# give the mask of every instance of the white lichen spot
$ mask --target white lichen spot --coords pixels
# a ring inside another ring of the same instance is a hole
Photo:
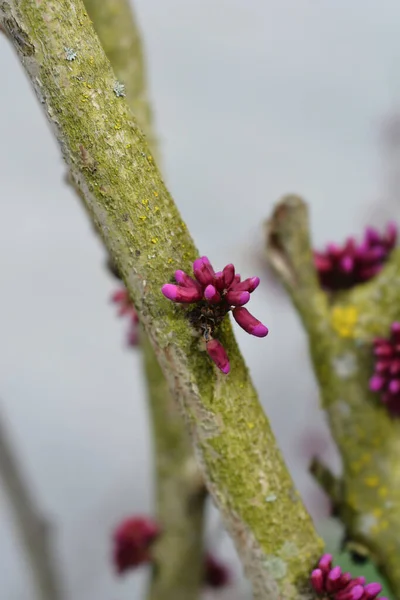
[[[333,368],[338,377],[342,379],[347,379],[353,376],[357,371],[357,363],[356,358],[354,354],[350,352],[347,352],[337,357],[333,358],[332,363]]]
[[[65,47],[64,49],[65,53],[65,57],[67,61],[74,61],[77,57],[77,52],[71,48],[69,47]]]
[[[277,498],[276,494],[272,494],[274,493],[270,494],[265,498],[266,502],[274,502],[278,499]]]
[[[116,81],[114,85],[113,91],[117,97],[125,97],[126,95],[125,89],[125,85],[118,81]]]
[[[377,523],[377,518],[372,514],[367,514],[361,515],[358,520],[357,524],[357,528],[361,533],[365,535],[369,535],[374,527],[376,527]]]
[[[285,557],[289,558],[300,555],[299,554],[299,549],[295,543],[291,541],[285,541],[281,549],[280,554]]]
[[[271,575],[272,579],[280,579],[284,578],[287,572],[287,564],[280,558],[276,556],[272,555],[268,555],[265,560],[264,563],[267,570]]]

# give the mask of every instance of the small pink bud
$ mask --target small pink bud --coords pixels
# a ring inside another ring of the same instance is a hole
[[[243,281],[233,285],[232,288],[235,291],[247,291],[251,293],[257,288],[261,280],[257,277],[253,277],[247,279]]]
[[[326,580],[326,590],[331,593],[337,590],[340,586],[340,579],[342,574],[341,569],[338,565],[330,571]]]
[[[242,291],[230,290],[225,296],[228,303],[234,306],[242,306],[247,303],[250,299],[250,293],[246,291]]]
[[[311,576],[311,583],[314,589],[318,594],[322,594],[324,591],[324,577],[322,572],[320,569],[316,569],[312,571]]]
[[[214,283],[215,273],[209,261],[206,257],[201,257],[203,258],[196,259],[193,264],[193,268],[194,274],[197,280],[201,285],[206,286]]]
[[[342,269],[347,273],[351,272],[353,270],[354,264],[354,260],[353,258],[349,256],[345,256],[341,261],[340,264]]]
[[[126,289],[122,288],[123,289],[118,290],[113,293],[111,297],[111,301],[115,303],[125,302],[129,302],[129,297],[128,293]]]
[[[384,378],[378,375],[375,375],[370,379],[369,384],[369,389],[374,392],[380,391],[383,387],[385,382]]]
[[[318,566],[322,571],[327,572],[331,570],[332,566],[332,562],[333,558],[331,554],[324,554],[319,561]]]
[[[265,326],[250,313],[247,309],[242,307],[238,307],[233,310],[233,315],[237,323],[247,332],[257,337],[265,337],[268,333],[268,328]]]
[[[216,365],[224,374],[228,374],[230,370],[230,366],[228,357],[225,350],[220,342],[215,339],[213,339],[206,343],[206,348],[207,352],[211,359]]]
[[[210,303],[215,304],[221,301],[221,295],[213,285],[208,285],[205,290],[204,295],[205,297]]]
[[[198,301],[203,297],[201,293],[196,287],[190,288],[177,286],[173,284],[164,284],[161,289],[162,292],[165,297],[175,302],[182,303],[192,303]]]
[[[175,272],[175,279],[179,285],[183,286],[184,287],[195,287],[201,290],[201,287],[198,282],[191,277],[183,271],[182,270],[178,270],[176,271]]]
[[[222,291],[225,287],[225,284],[222,271],[220,271],[215,273],[215,287],[216,287],[218,291]]]
[[[389,382],[388,390],[393,394],[397,394],[400,390],[400,380],[396,379],[394,379]]]
[[[224,267],[223,272],[223,277],[226,289],[227,288],[229,288],[233,282],[235,278],[235,269],[233,264],[229,264]]]
[[[382,586],[378,583],[371,583],[364,586],[364,596],[365,600],[373,600],[381,592],[382,588]]]

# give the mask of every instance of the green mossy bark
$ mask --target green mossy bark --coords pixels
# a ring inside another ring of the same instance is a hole
[[[162,535],[153,548],[153,568],[147,598],[151,600],[197,600],[203,587],[204,574],[203,525],[206,494],[204,484],[196,463],[184,422],[178,410],[177,404],[170,394],[168,385],[147,337],[142,330],[140,345],[143,353],[149,408],[155,455],[156,519],[162,529]],[[146,135],[153,154],[157,151],[151,108],[147,93],[147,85],[141,37],[135,18],[128,0],[83,0],[104,50],[119,81],[125,85],[127,101],[140,126]]]
[[[314,465],[314,473],[334,503],[336,512],[343,522],[350,542],[360,543],[368,549],[372,558],[388,580],[396,596],[400,596],[400,420],[391,417],[377,395],[369,391],[368,386],[373,370],[372,342],[375,336],[388,336],[392,322],[400,320],[400,305],[398,298],[400,287],[400,249],[395,250],[380,274],[369,282],[344,293],[337,293],[329,297],[319,286],[312,256],[306,204],[300,199],[292,196],[283,199],[277,206],[267,225],[267,258],[284,283],[298,311],[308,335],[313,365],[319,384],[323,407],[328,415],[331,430],[341,454],[343,465],[342,479],[339,483],[320,465]]]
[[[309,597],[308,574],[320,555],[323,546],[295,489],[234,338],[229,321],[223,324],[220,337],[231,359],[231,373],[227,377],[215,370],[186,318],[184,308],[163,298],[160,289],[177,268],[189,270],[198,252],[149,152],[146,142],[124,99],[114,93],[114,74],[80,0],[0,0],[0,20],[12,40],[49,118],[76,183],[81,189],[92,217],[130,293],[171,389],[179,401],[188,424],[197,457],[208,488],[221,512],[244,564],[245,571],[252,583],[254,599],[287,599]],[[66,61],[65,46],[77,51],[76,61]]]

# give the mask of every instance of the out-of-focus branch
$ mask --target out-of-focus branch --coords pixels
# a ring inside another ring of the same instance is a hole
[[[205,487],[194,457],[184,422],[178,410],[177,404],[171,395],[165,378],[147,337],[142,329],[140,340],[140,345],[143,352],[151,423],[155,450],[156,484],[156,519],[162,530],[162,534],[153,551],[153,568],[148,596],[149,600],[195,600],[199,597],[203,584],[203,520],[206,494]],[[127,101],[140,126],[145,133],[154,157],[158,155],[151,108],[147,92],[146,71],[140,32],[128,0],[85,0],[85,6],[118,80],[126,86]]]
[[[396,596],[400,596],[400,448],[400,421],[391,417],[384,406],[368,388],[369,379],[372,374],[372,342],[375,336],[386,336],[392,322],[400,320],[400,249],[394,250],[388,262],[379,275],[369,282],[345,292],[337,293],[330,298],[321,290],[313,261],[306,204],[299,198],[290,195],[279,202],[267,224],[267,258],[286,288],[301,317],[309,339],[310,350],[319,384],[323,406],[328,416],[331,429],[342,457],[343,467],[342,481],[338,482],[323,469],[317,468],[315,473],[334,503],[336,512],[345,525],[347,538],[366,547],[376,563],[390,583]]]
[[[24,549],[27,561],[31,569],[34,581],[37,600],[62,600],[64,596],[62,586],[62,581],[51,540],[51,526],[40,513],[27,483],[25,479],[14,450],[4,420],[0,417],[0,482],[8,499],[18,533]]]
[[[81,0],[47,0],[39,3],[32,0],[3,0],[0,4],[0,21],[7,30],[53,128],[69,167],[113,260],[122,276],[171,389],[182,408],[198,461],[208,489],[219,509],[243,562],[245,572],[252,583],[254,599],[289,600],[309,597],[308,574],[322,552],[322,543],[296,490],[262,409],[228,321],[222,322],[220,339],[230,358],[231,371],[228,376],[217,373],[198,343],[183,310],[162,296],[160,289],[176,269],[189,270],[198,252],[172,199],[162,180],[142,134],[127,105]],[[66,43],[76,54],[76,61],[65,50]]]

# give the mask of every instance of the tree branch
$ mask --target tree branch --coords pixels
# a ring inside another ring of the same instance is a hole
[[[48,117],[76,182],[131,295],[167,380],[184,413],[206,484],[227,525],[242,559],[246,574],[252,582],[254,599],[303,598],[309,595],[307,584],[308,572],[320,555],[322,544],[296,491],[262,409],[228,321],[222,325],[221,341],[229,353],[232,370],[229,376],[217,373],[199,347],[183,310],[163,297],[159,290],[175,269],[189,269],[198,252],[162,180],[141,132],[129,111],[128,105],[115,91],[114,75],[80,0],[49,0],[39,3],[33,0],[0,0],[0,20],[9,33]],[[97,168],[89,170],[82,164],[81,145]],[[67,61],[64,49],[66,44],[78,53],[75,61]],[[266,501],[273,495],[276,501]]]
[[[0,480],[10,504],[18,534],[22,542],[26,557],[32,572],[37,598],[41,600],[61,600],[64,596],[61,583],[61,578],[56,561],[50,538],[51,526],[41,515],[36,507],[36,503],[20,468],[16,457],[4,421],[0,418]]]
[[[342,457],[343,467],[342,482],[334,486],[338,515],[345,525],[347,538],[368,548],[371,556],[390,583],[396,596],[400,596],[400,570],[398,558],[400,554],[400,421],[392,418],[384,406],[368,388],[373,362],[371,344],[376,335],[386,336],[393,321],[400,320],[400,304],[398,300],[400,285],[400,249],[395,250],[381,273],[369,282],[346,292],[338,293],[329,298],[320,288],[314,266],[308,226],[307,207],[299,198],[287,197],[278,203],[267,225],[267,258],[277,274],[283,280],[307,332],[314,369],[318,379],[324,409],[327,413],[331,429]]]
[[[167,383],[146,335],[142,329],[140,346],[143,352],[151,423],[155,447],[156,487],[156,518],[162,529],[162,534],[153,551],[154,563],[148,596],[149,600],[160,598],[164,600],[197,600],[203,585],[203,519],[206,495],[203,481],[194,458],[185,425],[175,402],[170,394]],[[119,81],[126,85],[127,101],[140,126],[146,135],[154,155],[157,146],[154,134],[152,114],[147,94],[147,86],[141,36],[128,0],[85,0],[85,5],[104,50]]]

